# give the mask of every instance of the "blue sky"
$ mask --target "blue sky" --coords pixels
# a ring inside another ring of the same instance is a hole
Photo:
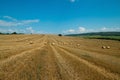
[[[12,32],[17,31],[15,32],[30,33],[38,33],[55,34],[62,33],[66,34],[71,33],[83,33],[90,32],[109,31],[120,31],[120,0],[0,0],[0,32]]]

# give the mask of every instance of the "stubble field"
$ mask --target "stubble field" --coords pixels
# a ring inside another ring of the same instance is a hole
[[[53,35],[0,35],[0,80],[120,80],[120,41],[107,40],[91,39],[87,39],[71,37],[67,37],[63,36],[61,37]],[[107,47],[105,49],[101,48],[103,46]],[[108,45],[111,48],[107,49],[107,48]]]

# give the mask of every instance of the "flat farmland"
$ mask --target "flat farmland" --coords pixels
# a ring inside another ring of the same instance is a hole
[[[95,39],[87,39],[75,37],[71,37],[61,36],[61,37],[54,35],[0,35],[0,80],[120,80],[120,41]],[[101,48],[104,46],[106,48]]]

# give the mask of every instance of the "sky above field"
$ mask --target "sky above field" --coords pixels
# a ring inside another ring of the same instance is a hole
[[[0,0],[0,32],[8,32],[10,33],[15,31],[21,33],[36,33],[56,34],[60,33],[65,34],[72,33],[82,33],[91,32],[110,31],[120,31],[120,0]]]

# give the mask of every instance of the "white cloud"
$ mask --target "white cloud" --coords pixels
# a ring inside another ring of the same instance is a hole
[[[2,17],[13,21],[17,21],[18,20],[10,16],[4,16]]]
[[[13,29],[15,28],[10,28],[4,29],[0,28],[0,32],[5,33],[11,33],[15,32],[20,33],[33,33],[38,32],[32,29],[34,28],[30,27],[29,27],[22,29],[16,29],[18,28]]]
[[[68,35],[68,33],[72,34],[79,33],[84,33],[88,31],[83,27],[78,27],[77,31],[76,29],[70,29],[63,31],[63,33],[67,33]]]
[[[17,26],[22,26],[27,25],[33,23],[38,23],[39,21],[39,19],[29,20],[18,20],[12,17],[8,16],[2,16],[5,18],[9,19],[9,21],[5,20],[0,20],[0,26],[5,27],[10,27],[14,26],[12,27]]]
[[[38,34],[47,34],[47,32],[43,31],[42,31],[38,30],[40,31],[36,31],[33,33]]]
[[[100,30],[105,31],[108,29],[105,27],[104,27]]]
[[[8,32],[9,33],[16,32],[16,31],[12,29],[8,29],[7,33]]]
[[[28,27],[27,29],[26,27],[27,32],[30,33],[34,33],[34,31],[32,27]]]
[[[78,27],[78,29],[70,29],[63,31],[63,33],[68,34],[76,34],[83,33],[96,32],[110,32],[111,31],[120,32],[120,27],[105,27],[94,29],[87,29],[84,27]]]
[[[76,31],[73,29],[69,29],[68,32],[70,33],[74,33]]]
[[[107,28],[109,27],[104,27],[99,30],[101,31],[120,31],[120,28],[119,27],[115,27]]]
[[[32,23],[36,23],[40,21],[37,19],[33,20],[25,20],[21,21],[22,23],[27,24]]]
[[[75,33],[75,30],[74,29],[71,29],[63,31],[63,33]]]
[[[9,27],[14,26],[18,26],[19,24],[15,22],[10,22],[2,20],[0,20],[0,26],[4,26]]]
[[[78,33],[82,33],[86,31],[87,30],[83,27],[79,27],[78,29]]]

